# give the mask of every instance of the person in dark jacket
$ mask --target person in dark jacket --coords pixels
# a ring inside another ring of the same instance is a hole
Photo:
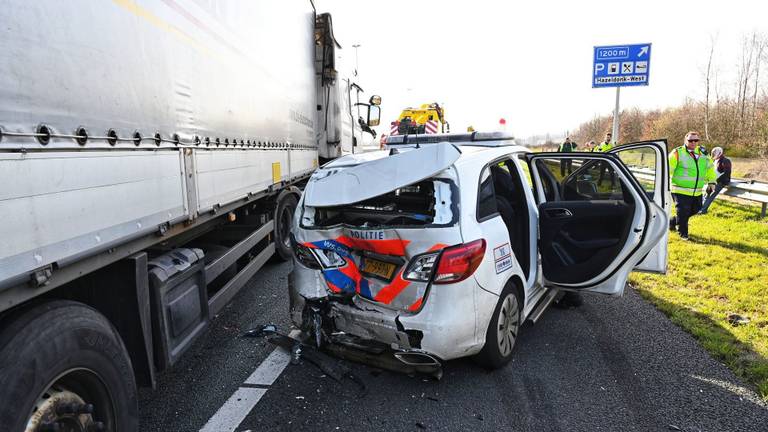
[[[576,151],[577,144],[571,141],[569,137],[566,137],[564,142],[559,146],[559,152],[563,152],[568,153]],[[564,159],[560,163],[561,165],[560,169],[562,177],[565,177],[565,173],[572,174],[572,159]]]
[[[714,147],[711,152],[711,156],[713,160],[717,174],[717,179],[713,190],[712,186],[708,186],[707,191],[707,195],[701,210],[700,209],[700,214],[706,214],[709,207],[716,197],[724,187],[727,187],[731,180],[732,163],[724,154],[722,147]]]

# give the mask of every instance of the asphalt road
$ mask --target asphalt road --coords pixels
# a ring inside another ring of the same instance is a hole
[[[584,431],[768,431],[768,407],[724,366],[713,359],[690,337],[630,289],[623,298],[587,296],[580,309],[549,309],[536,325],[524,325],[513,360],[506,368],[493,372],[484,371],[469,360],[448,361],[441,381],[401,375],[346,363],[367,387],[365,392],[352,381],[336,382],[308,362],[288,366],[271,386],[242,422],[236,431],[379,431],[437,430]],[[258,324],[273,323],[289,331],[286,289],[290,264],[268,264],[215,320],[210,331],[189,351],[174,369],[160,376],[158,389],[140,391],[141,431],[199,431],[275,348],[261,340],[240,337],[245,330]]]

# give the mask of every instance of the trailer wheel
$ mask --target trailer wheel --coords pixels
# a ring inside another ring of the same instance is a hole
[[[277,253],[275,256],[282,261],[287,261],[292,259],[292,249],[290,241],[290,234],[293,222],[293,217],[297,204],[297,198],[292,194],[286,194],[278,203],[275,215],[274,224],[274,231],[275,245]]]
[[[131,432],[138,430],[138,408],[136,387],[130,359],[119,336],[107,319],[90,307],[72,301],[52,301],[9,315],[0,325],[0,399],[0,423],[4,430],[38,432],[52,430]]]

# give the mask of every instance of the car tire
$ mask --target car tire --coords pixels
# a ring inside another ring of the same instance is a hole
[[[117,332],[104,316],[88,306],[70,301],[51,301],[8,315],[0,324],[0,399],[0,424],[7,431],[40,430],[57,430],[53,423],[60,422],[59,426],[72,428],[72,421],[84,430],[106,430],[116,432],[137,432],[139,421],[136,384],[129,356]],[[91,411],[90,415],[76,415],[71,412],[60,412],[65,404]]]
[[[282,261],[288,261],[292,259],[292,248],[290,242],[290,234],[292,226],[294,213],[298,202],[294,194],[286,194],[279,202],[275,211],[274,228],[274,236],[276,252],[275,259]]]
[[[501,294],[492,316],[487,330],[485,343],[482,349],[475,358],[479,364],[489,369],[497,369],[507,364],[511,359],[521,325],[521,301],[513,285],[507,285]]]

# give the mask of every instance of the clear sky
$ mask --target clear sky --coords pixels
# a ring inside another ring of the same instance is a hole
[[[354,64],[354,44],[358,44],[359,72],[358,81],[365,91],[382,95],[382,133],[403,107],[436,101],[445,105],[447,118],[454,131],[463,131],[470,123],[477,129],[496,129],[500,118],[506,118],[510,130],[520,137],[546,133],[562,134],[596,115],[609,114],[613,111],[615,89],[591,89],[593,46],[652,42],[649,87],[621,88],[621,107],[662,108],[681,104],[686,97],[703,98],[703,80],[711,37],[716,37],[714,60],[721,92],[730,94],[741,52],[741,39],[754,30],[768,34],[768,0],[690,1],[550,1],[476,0],[472,1],[334,0],[315,0],[318,12],[332,12],[335,34],[343,47],[345,58]]]

